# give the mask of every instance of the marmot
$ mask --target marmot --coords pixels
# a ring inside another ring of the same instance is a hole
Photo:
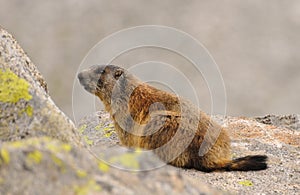
[[[268,156],[260,155],[248,156],[232,160],[231,155],[230,140],[225,129],[212,120],[209,116],[200,110],[190,102],[171,93],[160,90],[141,81],[128,71],[120,67],[112,65],[95,65],[83,71],[78,74],[78,79],[87,91],[99,97],[104,104],[105,108],[110,114],[114,122],[115,129],[122,145],[129,147],[136,147],[154,151],[155,154],[165,162],[174,166],[186,168],[192,168],[206,172],[217,171],[239,171],[262,170],[267,168],[266,160]]]

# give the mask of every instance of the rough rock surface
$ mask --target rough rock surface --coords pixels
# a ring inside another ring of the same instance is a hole
[[[300,132],[294,129],[273,126],[260,123],[252,119],[233,117],[214,116],[213,118],[228,129],[232,140],[233,158],[241,157],[247,155],[263,154],[269,156],[268,164],[269,168],[267,170],[254,172],[221,172],[205,173],[191,169],[186,170],[177,168],[180,172],[193,178],[207,183],[220,190],[236,194],[272,194],[276,193],[281,194],[297,194],[300,189]],[[91,147],[96,146],[96,148],[103,148],[102,144],[109,146],[111,148],[118,143],[118,139],[113,129],[113,126],[108,114],[104,112],[99,112],[88,117],[80,123],[81,134],[85,137],[86,144]],[[146,157],[141,159],[136,158],[141,165],[139,168],[148,168],[157,164]],[[110,156],[111,154],[115,155],[113,150],[108,150],[103,152]],[[127,168],[121,165],[116,166],[122,169]],[[100,152],[96,150],[95,154],[99,157]],[[100,158],[105,159],[102,153]],[[165,167],[169,167],[167,164]]]
[[[208,194],[222,194],[218,191],[210,188],[206,185],[181,173],[172,167],[145,172],[133,172],[123,171],[109,166],[102,161],[96,159],[85,149],[81,149],[48,137],[41,137],[37,138],[31,138],[24,140],[4,143],[1,145],[0,166],[0,194],[96,194],[134,194],[138,193],[142,194],[197,194],[201,193]]]
[[[227,127],[231,135],[233,152],[233,157],[240,157],[245,155],[258,154],[264,154],[269,157],[268,164],[269,168],[265,171],[251,172],[234,172],[214,173],[206,174],[190,170],[183,171],[187,174],[206,182],[220,189],[227,190],[232,193],[243,194],[299,194],[300,188],[300,132],[297,130],[275,125],[282,124],[278,119],[274,125],[270,124],[268,125],[260,123],[253,119],[233,117],[224,117],[216,116],[215,120],[219,121],[223,126]],[[276,118],[282,118],[283,121],[286,121],[285,117],[278,117]]]
[[[54,137],[64,141],[78,140],[79,138],[74,125],[56,106],[51,99],[47,91],[47,85],[40,73],[13,37],[6,31],[0,28],[0,110],[0,140],[4,141],[11,140],[16,140],[27,137],[44,136]]]
[[[298,130],[300,130],[300,115],[298,114],[293,114],[291,115],[285,115],[281,116],[275,115],[268,115],[260,117],[255,117],[254,119],[262,123],[276,126],[281,127]]]

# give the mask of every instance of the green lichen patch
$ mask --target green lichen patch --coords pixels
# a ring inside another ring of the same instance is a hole
[[[11,142],[11,146],[13,146],[15,148],[20,148],[25,144],[23,142],[19,141],[13,141],[15,142]]]
[[[115,132],[112,130],[104,128],[103,130],[104,132],[104,136],[107,137],[111,137],[111,135]]]
[[[4,71],[0,70],[0,100],[1,102],[10,103],[17,103],[20,99],[24,99],[24,100],[28,101],[33,98],[32,97],[29,92],[29,83],[24,79],[18,77],[18,76],[8,69]],[[30,114],[30,109],[29,112]]]
[[[86,177],[87,176],[87,172],[83,170],[77,170],[76,173],[77,177],[82,178]]]
[[[66,170],[65,164],[64,163],[61,159],[56,156],[57,155],[52,154],[51,157],[51,158],[55,165],[59,167],[61,171],[61,172],[65,172]]]
[[[93,192],[97,192],[101,191],[101,186],[98,184],[97,184],[95,180],[92,179],[90,180],[85,184],[83,185],[78,186],[80,185],[75,185],[74,187],[74,191],[76,195],[80,195],[93,194]]]
[[[98,131],[99,129],[100,131],[103,126],[100,124],[96,126],[95,127],[94,129]]]
[[[61,148],[66,152],[67,152],[71,151],[72,147],[70,144],[65,144],[65,143],[61,145]]]
[[[10,160],[10,155],[8,151],[6,149],[2,148],[0,151],[0,163],[1,165],[3,161],[4,164],[9,164]]]
[[[83,134],[87,127],[87,125],[85,124],[81,126],[80,125],[79,129],[78,129],[80,134]]]
[[[36,163],[34,164],[39,164],[41,161],[43,157],[42,153],[40,151],[36,150],[37,151],[30,152],[27,156],[27,162],[31,164]]]
[[[54,153],[65,152],[69,152],[72,148],[73,147],[69,144],[64,143],[60,145],[59,145],[52,143],[48,143],[46,146],[46,148],[50,150],[50,151]]]
[[[108,126],[104,127],[102,127],[104,133],[104,137],[107,137],[108,138],[112,136],[112,134],[114,134],[115,133],[114,126],[113,124],[109,124]],[[99,126],[99,125],[94,128],[97,130],[99,130],[95,128]]]
[[[32,117],[33,113],[33,107],[29,105],[25,108],[20,110],[18,113],[20,115],[24,113],[25,113],[30,117]]]
[[[140,165],[139,164],[138,157],[140,152],[135,152],[131,153],[127,153],[117,156],[113,156],[115,157],[110,158],[109,162],[114,164],[117,163],[118,163],[123,166],[128,168],[135,169],[139,169]]]
[[[85,143],[87,143],[89,145],[93,145],[94,141],[90,139],[89,138],[86,134],[83,138],[84,138]]]
[[[253,186],[253,185],[252,181],[248,180],[245,180],[237,182],[241,185],[246,186]]]
[[[30,105],[26,107],[25,110],[26,113],[30,118],[33,114],[33,107],[31,107]]]
[[[110,167],[109,166],[109,165],[103,162],[99,161],[98,166],[99,170],[103,172],[108,172]]]

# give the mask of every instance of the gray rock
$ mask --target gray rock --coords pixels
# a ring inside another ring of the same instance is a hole
[[[266,124],[272,125],[280,127],[284,127],[290,129],[300,130],[300,115],[298,114],[294,114],[290,115],[282,115],[284,116],[278,115],[268,115],[260,117],[253,118],[259,122]]]
[[[13,37],[3,29],[0,29],[0,110],[0,140],[4,141],[21,139],[26,137],[45,136],[54,137],[63,141],[72,141],[73,143],[78,142],[79,137],[74,125],[57,107],[53,102],[47,92],[47,85],[42,76]]]
[[[172,167],[167,167],[150,171],[136,172],[123,171],[117,168],[112,167],[102,161],[98,160],[85,149],[81,149],[48,137],[42,137],[38,138],[31,138],[19,141],[2,143],[1,147],[0,160],[0,194],[138,194],[200,194],[223,194],[221,191],[215,190],[208,185],[187,176]],[[117,156],[121,159],[125,157]]]
[[[176,168],[181,172],[188,176],[205,182],[220,190],[236,194],[271,194],[275,193],[284,194],[295,194],[299,191],[300,175],[300,144],[300,132],[294,129],[289,129],[285,127],[277,127],[272,123],[268,125],[260,123],[253,119],[244,117],[216,116],[211,116],[223,126],[227,128],[231,136],[233,153],[233,158],[249,155],[261,154],[269,156],[268,166],[270,167],[267,170],[255,172],[254,171],[246,172],[215,172],[207,174],[196,170],[190,169],[187,170]],[[86,137],[87,144],[92,148],[102,143],[111,147],[117,145],[118,139],[113,130],[113,124],[106,112],[101,111],[95,115],[86,117],[80,124],[81,133]],[[140,164],[140,168],[157,165],[150,158],[135,158]],[[105,152],[110,153],[114,153],[113,149]],[[94,155],[98,155],[100,152],[96,150]],[[125,168],[120,165],[116,165],[119,167]],[[109,139],[109,145],[107,142]],[[103,154],[101,157],[104,158]]]
[[[276,193],[283,194],[297,194],[300,189],[300,132],[292,128],[281,127],[277,127],[272,123],[268,125],[260,123],[253,119],[244,117],[216,116],[211,116],[223,126],[227,128],[232,140],[233,159],[248,155],[255,155],[259,154],[268,156],[268,169],[261,171],[237,172],[221,172],[205,173],[192,169],[184,169],[176,168],[184,175],[197,180],[202,181],[220,190],[235,194],[272,194]],[[101,111],[93,115],[87,117],[80,122],[80,127],[82,136],[87,136],[85,140],[95,155],[103,159],[108,156],[108,158],[112,155],[116,155],[115,151],[110,149],[118,144],[118,139],[114,131],[112,122],[109,118],[108,113]],[[158,162],[146,156],[138,156],[141,158],[135,158],[141,169],[157,165]],[[123,169],[129,168],[118,164],[113,166]],[[93,147],[99,147],[105,150],[93,150]]]
[[[186,170],[184,171],[187,175],[192,176],[204,181],[221,190],[226,190],[235,194],[299,194],[300,188],[300,132],[294,128],[289,128],[289,125],[278,125],[278,120],[270,120],[267,125],[259,122],[252,118],[223,116],[214,116],[220,124],[228,129],[231,137],[233,154],[233,158],[241,157],[247,155],[263,154],[268,156],[268,169],[263,171],[235,172],[212,173],[206,174],[192,170]],[[294,119],[291,120],[285,124],[295,124]],[[279,118],[286,120],[286,116],[276,116]],[[269,118],[268,114],[265,118]]]

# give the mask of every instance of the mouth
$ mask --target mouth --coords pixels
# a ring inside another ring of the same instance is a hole
[[[90,93],[95,94],[97,90],[96,89],[95,87],[85,86],[83,84],[84,89]]]
[[[79,77],[79,82],[83,87],[85,90],[93,94],[96,92],[96,87],[90,85],[89,82],[84,79],[80,79]]]
[[[85,89],[87,86],[87,82],[84,80],[86,79],[80,78],[78,76],[79,82],[82,86],[84,86]]]
[[[91,91],[91,88],[87,86],[84,86],[84,89],[88,91]]]

